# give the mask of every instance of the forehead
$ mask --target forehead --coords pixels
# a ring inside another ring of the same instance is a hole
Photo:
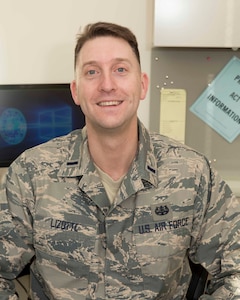
[[[134,63],[137,63],[137,59],[131,47],[128,42],[121,38],[109,36],[105,36],[103,37],[97,37],[87,41],[83,46],[78,55],[78,61],[80,65],[85,63],[89,61],[101,62],[105,62],[110,61],[116,59],[128,60]]]

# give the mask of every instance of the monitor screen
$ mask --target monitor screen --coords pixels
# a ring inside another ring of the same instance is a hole
[[[20,153],[29,148],[47,141],[55,137],[67,134],[74,129],[82,128],[85,123],[85,119],[80,107],[75,104],[72,98],[69,84],[24,84],[22,85],[0,85],[0,167],[7,167]]]

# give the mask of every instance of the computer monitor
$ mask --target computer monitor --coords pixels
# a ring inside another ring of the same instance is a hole
[[[62,84],[20,84],[0,85],[0,167],[8,167],[14,159],[18,157],[20,153],[29,148],[47,141],[55,137],[64,135],[75,129],[82,128],[85,124],[85,118],[79,106],[75,104],[72,98],[69,84],[64,83]]]

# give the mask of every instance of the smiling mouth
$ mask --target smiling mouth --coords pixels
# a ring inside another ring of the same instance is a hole
[[[110,106],[115,106],[119,105],[124,101],[102,101],[104,102],[100,102],[99,101],[98,106],[103,106],[101,107],[105,106],[103,107]]]

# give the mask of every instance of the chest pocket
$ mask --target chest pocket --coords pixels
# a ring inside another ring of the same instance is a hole
[[[88,254],[92,252],[94,247],[95,241],[97,234],[96,226],[96,222],[91,224],[91,223],[86,224],[80,216],[78,216],[78,223],[72,221],[58,219],[47,217],[37,221],[34,226],[36,231],[34,244],[36,248],[51,255],[66,259],[90,261],[90,256],[88,259]]]
[[[34,244],[36,251],[36,260],[47,268],[51,265],[53,268],[57,268],[66,271],[79,273],[79,276],[88,273],[93,258],[94,248],[98,234],[98,221],[96,215],[97,207],[74,185],[64,184],[62,181],[61,183],[51,184],[44,194],[38,197],[35,208],[34,227]]]
[[[178,219],[157,221],[134,226],[134,239],[136,247],[138,261],[141,266],[143,273],[147,275],[167,276],[172,272],[182,265],[183,259],[185,258],[186,252],[190,245],[191,236],[190,235],[190,231],[192,220],[188,217],[182,216],[184,217]]]

